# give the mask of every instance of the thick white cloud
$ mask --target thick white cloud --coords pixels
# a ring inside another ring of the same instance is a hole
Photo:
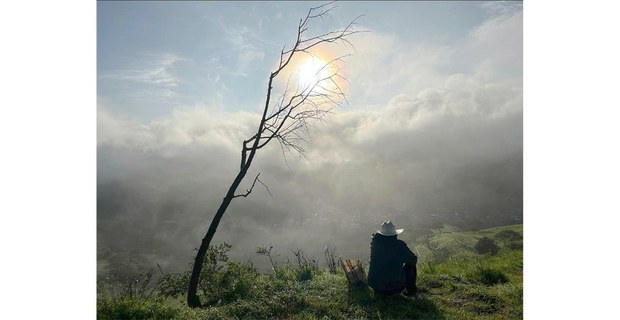
[[[98,107],[98,146],[105,146],[156,152],[169,157],[173,157],[186,150],[194,148],[220,147],[233,152],[257,122],[258,115],[245,112],[239,112],[231,114],[219,111],[213,108],[199,107],[176,109],[170,116],[159,118],[147,124],[142,124],[135,121],[121,119],[113,116],[103,106]]]

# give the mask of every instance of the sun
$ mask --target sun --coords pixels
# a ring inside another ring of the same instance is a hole
[[[319,58],[312,56],[301,63],[298,68],[298,78],[299,84],[301,88],[310,88],[314,86],[319,82],[329,77],[329,72],[325,62]]]

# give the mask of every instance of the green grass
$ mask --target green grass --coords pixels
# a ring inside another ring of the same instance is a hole
[[[496,256],[476,254],[473,248],[477,240],[484,236],[492,239],[503,230],[512,230],[522,235],[522,225],[483,230],[478,232],[454,232],[437,234],[431,240],[444,247],[452,253],[449,259],[442,263],[432,263],[430,259],[418,263],[418,285],[421,297],[416,299],[402,296],[387,297],[375,294],[369,287],[349,287],[342,270],[333,275],[325,269],[315,270],[303,277],[299,277],[299,270],[293,267],[282,267],[278,273],[261,274],[250,268],[244,269],[239,274],[241,286],[234,288],[234,295],[229,294],[206,309],[191,309],[185,306],[183,298],[143,302],[137,301],[115,301],[104,299],[98,301],[98,319],[522,319],[522,282],[523,256],[522,251],[510,245],[519,239],[506,242],[497,241],[501,248]]]
[[[135,319],[179,319],[180,314],[179,310],[158,300],[144,300],[130,299],[112,300],[103,298],[103,299],[98,300],[97,306],[97,319],[102,320]]]

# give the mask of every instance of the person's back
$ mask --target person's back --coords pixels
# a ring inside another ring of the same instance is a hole
[[[416,290],[415,281],[417,271],[416,269],[417,257],[413,254],[404,241],[397,239],[397,234],[401,233],[402,229],[396,230],[392,223],[388,220],[382,226],[382,230],[373,235],[371,243],[371,247],[370,264],[368,278],[368,284],[374,291],[385,294],[401,293],[406,287],[409,294],[413,294]]]

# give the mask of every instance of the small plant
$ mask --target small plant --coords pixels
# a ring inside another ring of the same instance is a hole
[[[306,257],[302,249],[291,250],[295,256],[298,266],[296,271],[298,280],[303,281],[311,280],[314,272],[315,274],[319,270],[318,261],[315,259]]]
[[[329,246],[325,246],[325,257],[329,272],[333,274],[337,273],[335,247],[334,247],[330,249]]]
[[[499,252],[499,248],[493,240],[487,237],[481,237],[483,238],[479,239],[474,248],[478,254],[486,254],[495,255]]]
[[[256,253],[259,255],[267,256],[268,257],[272,267],[272,270],[277,273],[278,271],[273,259],[272,252],[273,248],[274,248],[272,244],[270,244],[268,250],[267,247],[257,247]]]

